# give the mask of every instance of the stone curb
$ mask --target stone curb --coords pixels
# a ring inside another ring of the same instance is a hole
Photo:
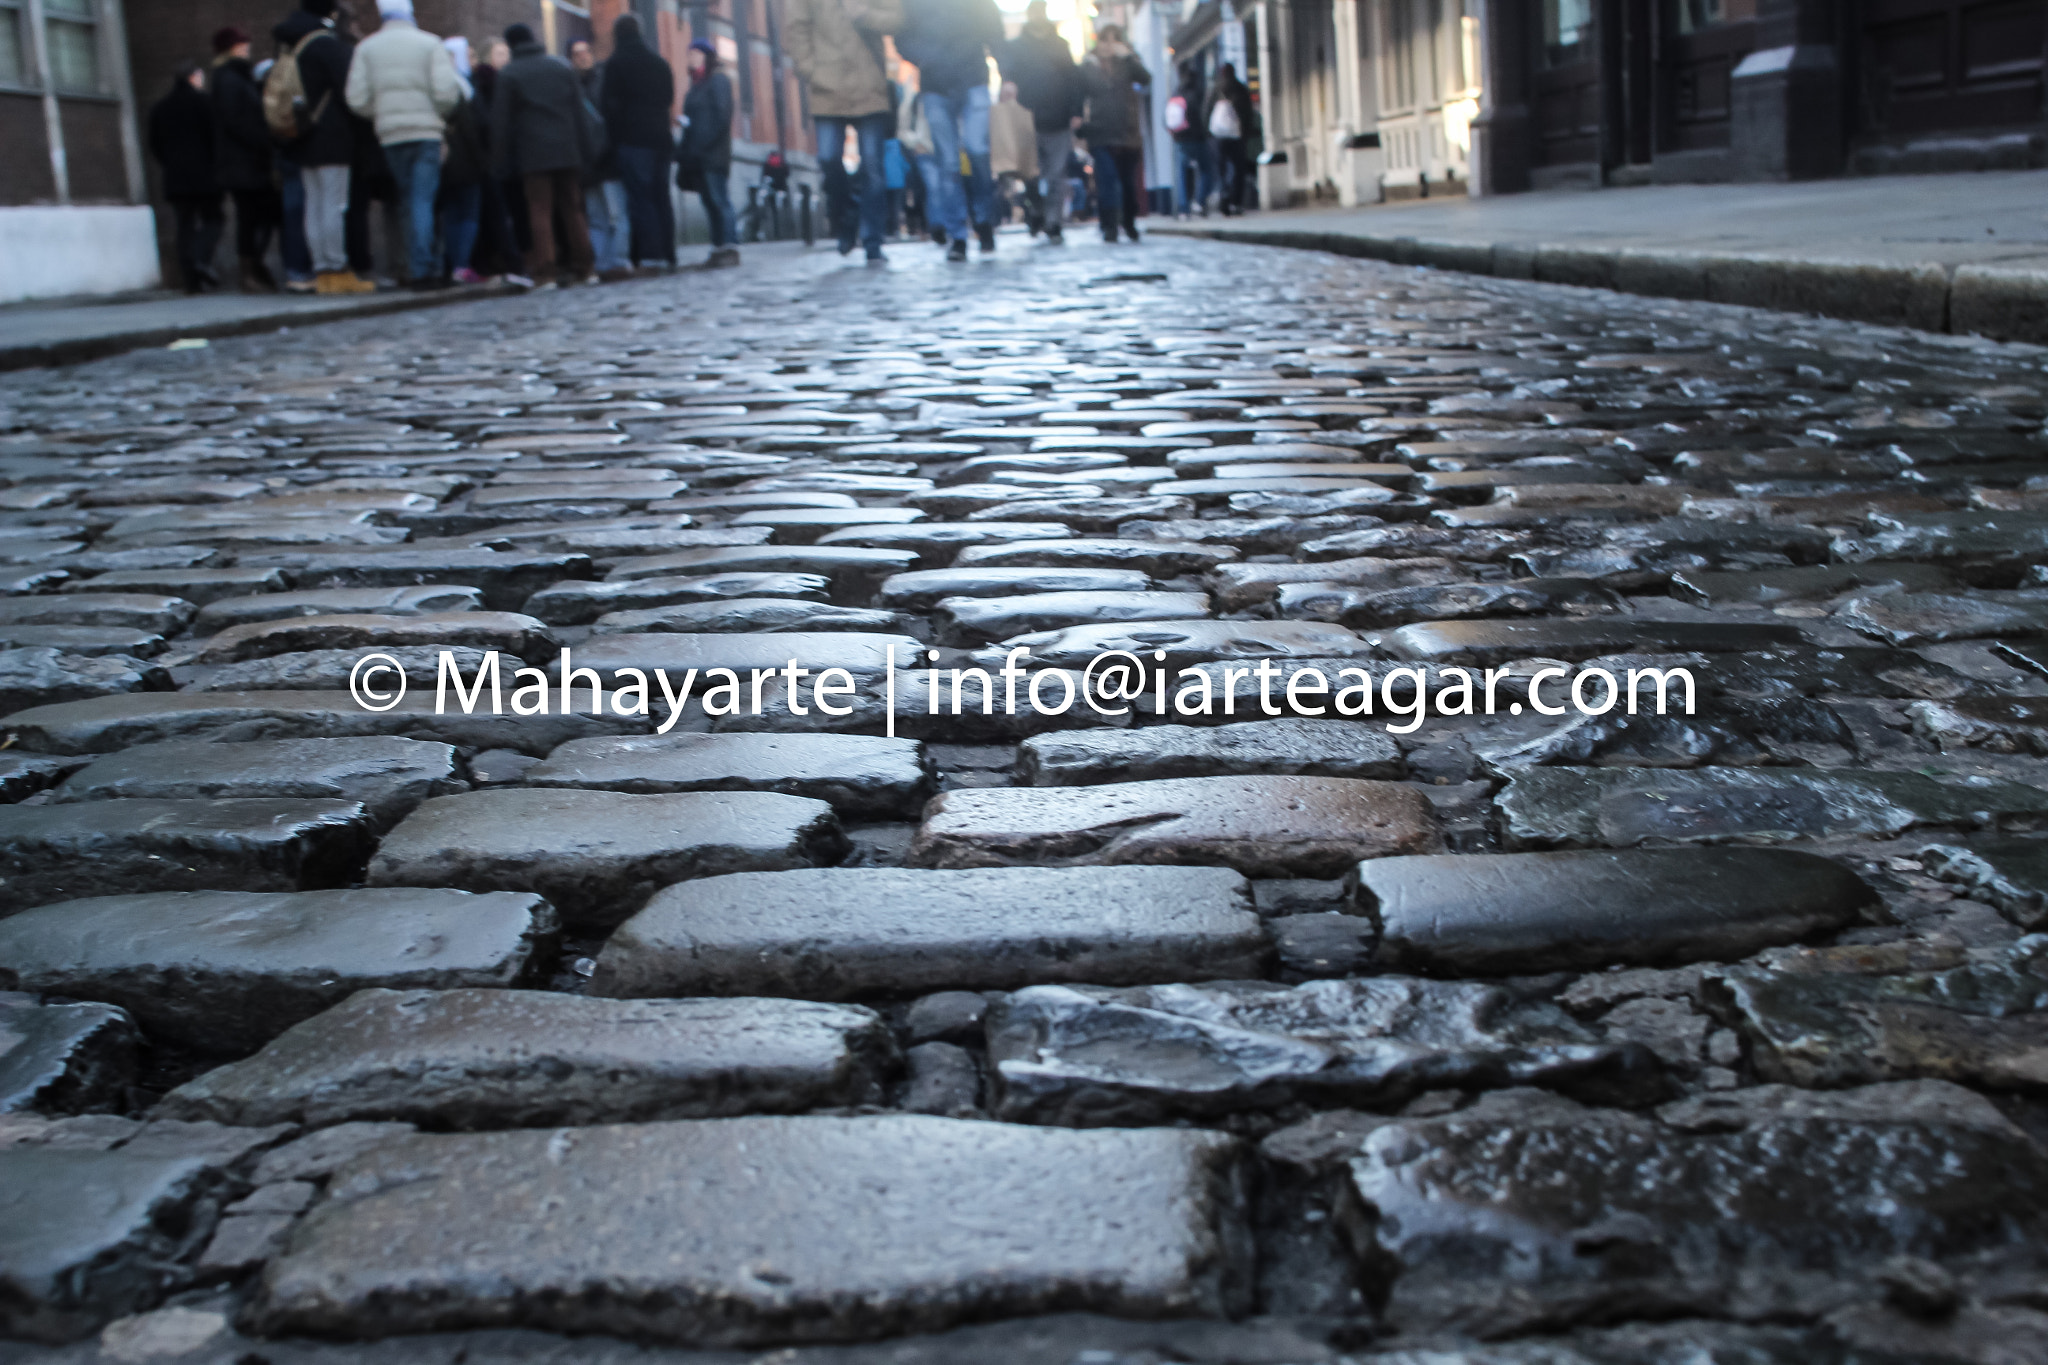
[[[396,292],[364,297],[357,303],[296,312],[288,307],[256,316],[176,327],[149,328],[22,346],[0,346],[0,372],[73,364],[141,349],[164,347],[179,339],[213,339],[273,332],[292,327],[383,315],[510,295],[520,292],[504,285],[459,286],[432,293]],[[0,313],[0,326],[4,326],[5,315]]]
[[[1580,247],[1543,243],[1471,243],[1286,229],[1211,228],[1161,224],[1154,233],[1308,250],[1499,277],[1608,289],[1640,295],[1733,304],[1930,331],[1980,335],[1995,340],[2048,344],[2048,272],[1975,265],[1952,267],[1936,262],[1901,264],[1718,253]]]

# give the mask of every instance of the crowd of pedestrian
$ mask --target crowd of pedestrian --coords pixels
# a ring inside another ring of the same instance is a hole
[[[730,84],[704,122],[723,114],[722,126],[686,129],[678,147],[673,75],[630,14],[614,21],[612,55],[600,64],[587,43],[574,45],[568,61],[547,53],[528,26],[514,23],[475,60],[467,37],[440,38],[417,27],[412,0],[378,0],[380,26],[358,42],[334,0],[302,0],[272,31],[275,55],[256,65],[250,35],[230,25],[214,34],[212,64],[180,66],[170,92],[150,110],[148,137],[173,212],[181,280],[191,293],[221,287],[214,260],[225,226],[224,197],[234,201],[237,254],[244,288],[327,294],[375,291],[369,213],[380,202],[391,215],[393,254],[409,287],[426,291],[497,276],[521,288],[588,283],[674,266],[676,250],[669,167],[696,147],[722,145],[730,166]],[[274,240],[283,263],[281,282],[264,260]]]
[[[498,276],[522,288],[592,283],[675,266],[677,234],[670,185],[700,197],[711,230],[710,266],[737,265],[739,228],[732,202],[734,87],[709,39],[689,43],[687,92],[676,117],[674,74],[630,13],[614,20],[609,58],[581,39],[559,58],[516,22],[475,57],[465,36],[440,38],[417,27],[412,0],[378,0],[380,27],[358,42],[334,0],[302,0],[272,31],[276,55],[257,65],[250,35],[230,25],[214,35],[211,65],[185,64],[149,116],[149,140],[175,220],[177,259],[188,291],[221,287],[213,262],[225,229],[224,197],[234,201],[236,250],[243,287],[338,295],[373,292],[370,207],[383,203],[406,284],[422,291]],[[995,0],[789,0],[784,45],[807,85],[830,226],[840,251],[882,262],[884,240],[906,229],[932,237],[954,262],[996,248],[995,230],[1020,201],[1033,231],[1060,245],[1068,218],[1090,203],[1105,241],[1138,240],[1151,75],[1115,24],[1101,25],[1094,49],[1078,64],[1039,0],[1032,0],[1019,36],[1008,40]],[[1242,204],[1253,110],[1249,92],[1227,64],[1206,96],[1195,68],[1185,64],[1165,117],[1174,140],[1180,211],[1206,213],[1212,191],[1227,215]],[[274,240],[284,264],[280,282],[264,261]],[[991,99],[990,60],[1003,77],[999,97]],[[912,87],[889,50],[916,73]]]

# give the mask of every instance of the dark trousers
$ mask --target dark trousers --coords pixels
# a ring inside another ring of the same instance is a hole
[[[176,251],[183,285],[188,292],[197,292],[203,286],[218,282],[212,264],[225,227],[225,218],[221,196],[218,192],[201,195],[178,195],[169,197],[174,211]]]
[[[594,256],[584,209],[580,172],[573,169],[528,173],[523,178],[532,242],[526,256],[527,275],[539,284],[557,275],[556,223],[563,233],[562,252],[566,257],[567,277],[579,281],[593,274]]]
[[[304,219],[306,195],[300,168],[280,152],[277,159],[281,187],[280,198],[282,216],[280,252],[288,277],[300,280],[311,280],[314,273]]]
[[[1114,240],[1119,224],[1135,236],[1135,220],[1138,215],[1142,175],[1143,151],[1138,147],[1105,147],[1094,150],[1098,197],[1098,214],[1104,238]]]
[[[282,208],[277,189],[267,187],[257,189],[239,189],[230,192],[235,210],[235,235],[237,256],[243,260],[263,261],[282,218]]]
[[[1250,177],[1244,139],[1218,139],[1214,142],[1220,167],[1221,190],[1220,203],[1226,212],[1241,210],[1244,206],[1246,185]]]
[[[670,154],[666,148],[620,147],[614,152],[627,195],[628,212],[632,227],[632,261],[637,264],[658,262],[674,264],[676,239],[673,204],[669,188]]]
[[[731,203],[729,189],[730,169],[705,170],[700,177],[698,192],[708,218],[713,249],[734,245],[737,235],[737,223]]]
[[[841,249],[850,249],[856,240],[868,249],[881,245],[888,215],[883,146],[892,130],[892,117],[885,112],[854,118],[819,117],[816,122],[819,145],[818,158],[828,198],[828,213]],[[855,130],[860,158],[857,187],[844,164],[844,143],[848,128]]]

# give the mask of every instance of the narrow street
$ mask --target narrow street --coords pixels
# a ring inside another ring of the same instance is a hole
[[[742,268],[494,299],[0,376],[0,1364],[933,1365],[1635,1365],[1976,1365],[2048,1359],[2048,945],[2048,658],[2048,350],[1164,235],[1113,248],[1076,233],[1064,252],[1012,235],[962,268],[920,243],[873,271],[824,249],[750,248]]]

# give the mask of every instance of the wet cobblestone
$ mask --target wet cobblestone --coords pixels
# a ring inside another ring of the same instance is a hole
[[[741,270],[479,303],[0,378],[0,1357],[0,1361],[353,1365],[370,1360],[835,1365],[1240,1363],[1994,1365],[2048,1356],[2048,717],[2048,355],[2035,349],[1188,240],[1052,252],[1011,241],[965,270],[907,251],[886,274],[766,251]],[[999,704],[1010,668],[1060,694],[1104,651],[1126,651],[1134,687],[1057,713]],[[511,707],[435,705],[443,650],[470,680],[495,652]],[[411,686],[389,710],[350,697],[355,661],[379,653]],[[597,681],[612,702],[597,714],[513,714]]]

